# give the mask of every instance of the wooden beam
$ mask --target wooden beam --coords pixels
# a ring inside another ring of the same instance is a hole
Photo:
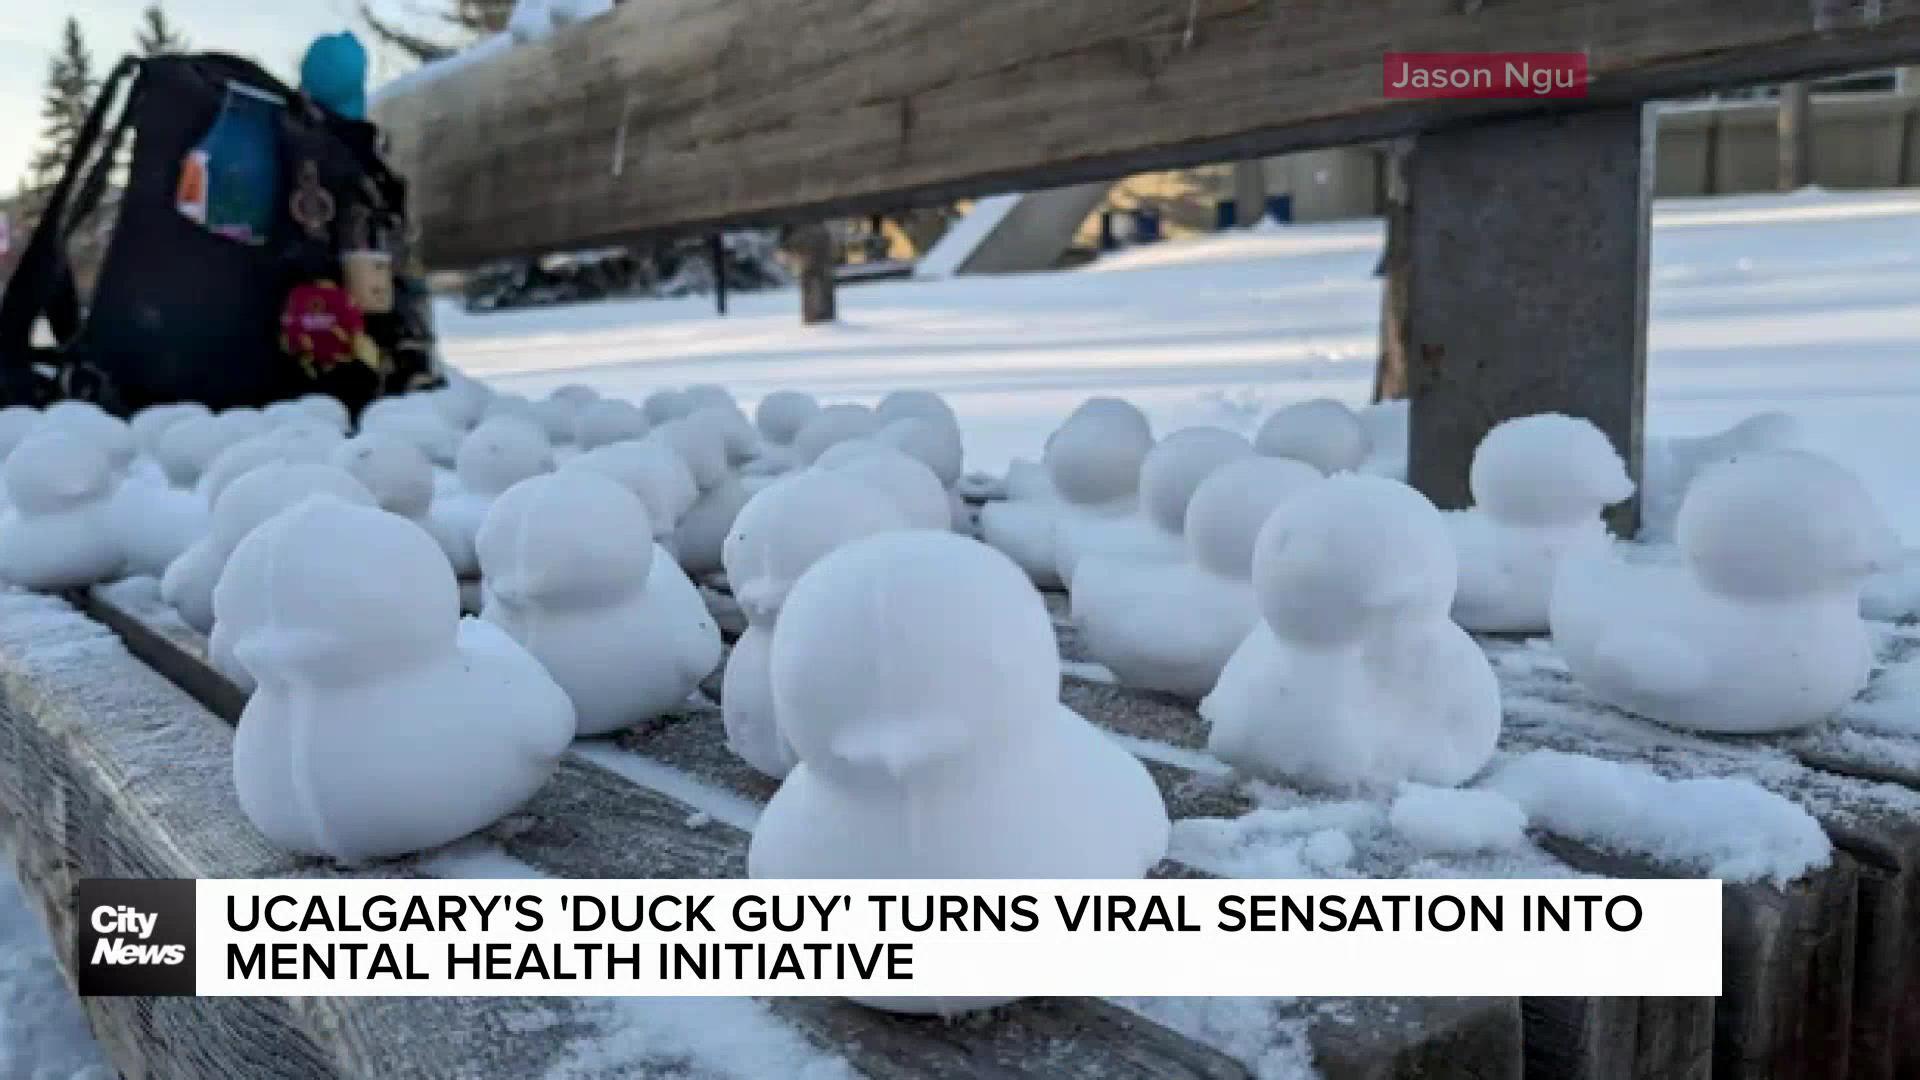
[[[1488,430],[1509,418],[1554,411],[1589,420],[1610,438],[1637,483],[1641,476],[1653,137],[1651,110],[1631,105],[1564,115],[1520,118],[1420,136],[1408,160],[1404,266],[1407,278],[1403,324],[1411,390],[1408,480],[1444,510],[1473,505],[1468,483],[1471,460]],[[1637,529],[1637,497],[1608,513],[1614,531],[1629,536]]]
[[[1377,139],[1545,107],[1543,101],[1387,100],[1381,95],[1385,51],[1586,50],[1593,75],[1589,104],[1608,104],[1920,58],[1920,0],[1537,0],[1494,3],[1424,0],[877,0],[662,0],[635,5],[399,87],[376,101],[375,116],[390,136],[393,163],[411,179],[429,265],[442,269],[540,249],[623,241],[651,232],[858,214],[967,196],[1109,179],[1135,172]]]

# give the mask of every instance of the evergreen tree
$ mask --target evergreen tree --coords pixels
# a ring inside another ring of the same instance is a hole
[[[168,19],[161,4],[157,0],[143,10],[140,28],[137,33],[137,44],[142,55],[150,56],[186,52],[188,45],[187,40]]]
[[[40,145],[30,161],[25,187],[29,192],[40,193],[53,186],[64,170],[100,86],[78,21],[70,16],[65,22],[60,50],[51,63],[42,110],[43,127]]]

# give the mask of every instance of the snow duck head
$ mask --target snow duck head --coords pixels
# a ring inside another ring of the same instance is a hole
[[[840,783],[894,786],[910,783],[915,774],[1008,742],[1036,713],[1057,707],[1060,666],[1048,613],[1026,576],[1005,554],[953,533],[914,530],[879,534],[842,547],[813,566],[795,585],[773,636],[770,679],[782,729],[805,765]]]
[[[846,440],[873,436],[883,426],[879,418],[866,406],[855,403],[839,403],[823,409],[806,424],[795,438],[793,448],[800,464],[813,464],[829,447]]]
[[[645,586],[654,556],[651,525],[643,500],[610,477],[591,469],[566,469],[521,481],[494,501],[476,537],[476,551],[487,589],[506,606],[584,609],[624,600]]]
[[[797,391],[783,390],[773,392],[762,398],[756,407],[754,417],[756,426],[767,443],[782,447],[791,446],[798,434],[820,411],[820,406],[812,395]]]
[[[1322,398],[1293,404],[1279,410],[1266,420],[1257,433],[1253,443],[1255,451],[1263,455],[1304,461],[1328,475],[1357,469],[1367,458],[1370,448],[1365,426],[1352,410],[1339,401]]]
[[[964,449],[961,435],[957,424],[943,422],[927,416],[908,416],[888,423],[873,438],[877,441],[894,447],[915,458],[931,470],[944,488],[951,488],[959,481],[963,469]]]
[[[1899,540],[1855,474],[1828,459],[1802,450],[1764,450],[1740,455],[1706,468],[1689,488],[1677,521],[1677,541],[1697,579],[1712,592],[1750,599],[1788,598],[1835,590],[1857,591],[1868,576],[1896,567],[1900,557]]]
[[[1141,467],[1153,446],[1151,433],[1138,409],[1116,399],[1091,399],[1048,439],[1042,460],[1054,490],[1066,501],[1083,506],[1096,506],[1136,495],[1139,487]]]
[[[722,485],[731,474],[724,435],[715,426],[692,422],[692,416],[685,416],[655,428],[647,441],[661,443],[673,450],[685,464],[699,492],[704,493]]]
[[[137,412],[129,422],[137,446],[141,452],[157,460],[160,456],[160,445],[163,435],[174,426],[192,417],[211,417],[211,411],[204,405],[197,402],[180,402],[150,406]],[[32,410],[17,406],[0,411],[0,458],[9,446],[5,433],[10,430],[9,415],[17,410],[38,417]]]
[[[446,385],[426,393],[434,410],[443,421],[459,432],[467,432],[476,427],[488,416],[496,396],[492,390],[483,383],[455,371],[448,370]]]
[[[684,460],[664,441],[648,439],[616,443],[581,454],[568,461],[562,469],[590,470],[612,478],[641,500],[646,508],[655,541],[670,537],[681,519],[699,498],[699,491]]]
[[[683,392],[675,389],[662,389],[651,394],[644,401],[642,407],[650,423],[656,428],[687,415],[695,408]]]
[[[105,499],[114,487],[114,471],[108,454],[92,440],[56,427],[44,427],[19,442],[0,469],[12,503],[25,515],[56,513]]]
[[[48,405],[43,415],[43,426],[62,431],[93,445],[106,455],[112,468],[124,472],[138,453],[132,430],[126,422],[110,414],[92,402],[77,400],[61,400]]]
[[[1264,524],[1280,505],[1324,479],[1320,471],[1303,461],[1254,455],[1229,462],[1208,475],[1194,494],[1187,511],[1185,533],[1191,556],[1199,567],[1233,581],[1250,581],[1256,541]]]
[[[509,417],[497,417],[483,422],[461,441],[455,466],[461,484],[469,492],[486,496],[497,495],[521,480],[549,471],[554,467],[551,445],[542,429],[525,420]]]
[[[345,404],[335,397],[321,393],[309,393],[296,399],[297,403],[302,406],[310,417],[326,424],[338,433],[345,434],[352,428],[352,417]]]
[[[1340,474],[1310,487],[1282,503],[1263,526],[1254,546],[1253,581],[1259,608],[1272,630],[1282,639],[1305,643],[1334,644],[1352,641],[1384,620],[1427,617],[1446,618],[1457,587],[1459,564],[1442,515],[1422,494],[1399,482],[1358,474]]]
[[[958,419],[950,405],[937,393],[924,390],[900,390],[887,394],[876,407],[875,412],[884,425],[911,418],[921,418],[958,430]]]
[[[900,510],[909,528],[949,529],[953,513],[946,491],[932,471],[919,461],[892,447],[864,439],[840,443],[823,454],[816,467],[835,472],[882,494]]]
[[[410,442],[375,432],[360,435],[336,447],[330,462],[345,470],[367,488],[381,508],[404,517],[419,519],[429,511],[435,493],[433,469],[425,455]]]
[[[1506,420],[1489,431],[1475,452],[1468,481],[1476,505],[1498,521],[1523,526],[1568,525],[1595,518],[1603,508],[1629,498],[1636,489],[1619,454],[1601,431],[1588,420],[1555,413],[1546,413]]]
[[[377,508],[322,494],[306,496],[249,533],[232,554],[214,594],[215,612],[240,621],[233,638],[235,657],[263,685],[348,686],[361,679],[404,670],[449,654],[458,633],[459,595],[453,572],[437,543],[419,526]]]
[[[1189,506],[1202,481],[1221,467],[1237,459],[1252,455],[1251,446],[1245,438],[1217,427],[1193,427],[1174,432],[1154,446],[1145,458],[1141,469],[1139,485],[1141,508],[1151,522],[1163,530],[1176,536],[1184,532]]]
[[[908,527],[900,510],[881,493],[833,471],[811,469],[779,479],[754,495],[737,516],[722,547],[722,560],[735,597],[751,619],[764,625],[778,615],[796,581],[821,558],[839,547],[876,533]]]
[[[760,450],[759,436],[752,423],[729,397],[725,402],[704,404],[688,415],[686,423],[710,429],[720,440],[728,467],[736,468],[755,458]]]
[[[641,408],[625,400],[616,398],[600,398],[584,405],[579,411],[571,437],[583,450],[590,450],[615,443],[643,438],[652,428]]]
[[[278,462],[269,462],[237,477],[228,484],[213,507],[208,540],[229,554],[244,537],[275,515],[312,495],[327,495],[341,501],[372,507],[376,502],[366,487],[344,470],[331,465]]]

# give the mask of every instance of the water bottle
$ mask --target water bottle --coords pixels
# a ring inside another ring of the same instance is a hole
[[[229,83],[221,110],[213,126],[183,162],[177,201],[179,211],[216,234],[247,245],[263,245],[269,237],[282,194],[282,178],[277,144],[279,111],[285,106],[281,97],[238,83]]]

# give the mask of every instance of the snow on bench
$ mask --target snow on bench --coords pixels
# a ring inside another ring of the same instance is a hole
[[[1507,699],[1507,722],[1501,746],[1509,752],[1564,751],[1621,763],[1675,780],[1745,779],[1783,798],[1817,823],[1835,850],[1830,870],[1809,876],[1783,892],[1805,939],[1800,962],[1809,987],[1853,985],[1853,998],[1816,1001],[1801,1031],[1784,1024],[1792,1015],[1753,1015],[1754,1032],[1772,1031],[1782,1053],[1804,1055],[1807,1075],[1910,1076],[1920,1067],[1920,1047],[1892,1036],[1920,1025],[1920,790],[1878,778],[1852,765],[1830,772],[1817,754],[1810,760],[1806,749],[1875,725],[1876,698],[1889,680],[1911,679],[1915,657],[1904,633],[1886,634],[1869,694],[1843,711],[1823,734],[1776,737],[1713,737],[1675,731],[1621,713],[1586,696],[1544,641],[1488,647]],[[1711,823],[1730,838],[1779,838],[1780,823],[1769,829],[1749,815]],[[1855,898],[1806,892],[1813,883],[1838,875],[1856,878]],[[1827,1044],[1834,1023],[1851,1024],[1851,1047]],[[1753,918],[1777,925],[1787,909],[1754,913]],[[1850,948],[1837,938],[1848,932],[1853,938]],[[1740,973],[1729,967],[1729,982]]]
[[[1134,1000],[1122,1004],[1080,999],[1028,1002],[955,1023],[885,1015],[837,1001],[781,999],[767,1003],[770,1018],[847,1059],[859,1072],[875,1077],[1001,1075],[1242,1077],[1254,1063],[1264,1072],[1277,1063],[1329,1077],[1519,1076],[1521,1066],[1519,1012],[1511,1000],[1438,999],[1336,1002],[1299,999]],[[717,712],[693,710],[606,742],[582,744],[532,804],[470,843],[493,852],[492,862],[565,877],[740,877],[752,815],[775,787],[724,751]],[[170,614],[147,585],[135,582],[93,590],[87,606],[133,631],[128,643],[163,657],[158,665],[178,670],[204,664],[204,640]],[[149,669],[141,669],[212,733],[207,755],[227,802],[226,821],[258,844],[232,804],[224,728]],[[473,855],[451,849],[384,868],[458,872]],[[1157,768],[1163,784],[1178,786],[1185,773]],[[96,635],[106,632],[68,611],[67,618]],[[0,640],[0,670],[15,664]],[[1220,809],[1200,794],[1192,807]],[[315,862],[300,862],[303,873],[323,872]],[[1170,865],[1162,872],[1179,875],[1195,871]],[[554,1021],[590,1025],[591,1016]],[[215,689],[214,701],[235,700]],[[215,675],[196,676],[203,688]]]
[[[49,926],[57,953],[70,973],[74,968],[73,896],[80,878],[288,878],[314,875],[319,868],[270,849],[242,817],[231,782],[230,729],[166,679],[128,653],[118,636],[54,598],[0,592],[0,824],[16,854],[23,884]],[[430,1065],[435,1075],[543,1076],[572,1038],[614,1034],[583,1004],[522,1000],[177,998],[89,998],[84,1003],[95,1033],[126,1076],[417,1076]],[[379,876],[424,876],[416,864],[381,866]],[[637,1054],[620,1063],[640,1073],[649,1063]]]
[[[1615,711],[1588,698],[1543,641],[1487,643],[1501,678],[1507,713],[1495,779],[1535,772],[1533,815],[1542,846],[1581,869],[1617,876],[1720,875],[1727,879],[1727,991],[1717,1007],[1716,1075],[1911,1076],[1920,1048],[1892,1043],[1892,1034],[1920,1022],[1920,793],[1855,759],[1836,770],[1821,753],[1864,737],[1909,753],[1916,741],[1894,733],[1912,710],[1889,683],[1904,684],[1915,675],[1914,634],[1903,628],[1888,628],[1874,685],[1823,734],[1766,739],[1714,738],[1674,732]],[[1064,701],[1139,738],[1192,750],[1204,748],[1207,728],[1191,706],[1170,697],[1069,676]],[[1581,780],[1603,796],[1585,800],[1566,791]],[[1692,782],[1738,785],[1715,791]],[[1638,798],[1643,813],[1623,812]]]
[[[1062,700],[1109,730],[1148,764],[1177,822],[1173,856],[1157,873],[1263,876],[1553,876],[1594,872],[1612,876],[1727,875],[1727,995],[1721,1000],[1525,1001],[1530,1076],[1703,1075],[1709,1066],[1733,1076],[1905,1075],[1913,1049],[1892,1045],[1889,1034],[1915,1022],[1919,887],[1914,884],[1920,793],[1853,771],[1820,766],[1817,749],[1857,737],[1909,748],[1900,690],[1919,649],[1912,628],[1887,628],[1874,687],[1827,733],[1769,740],[1715,739],[1670,732],[1587,701],[1543,642],[1488,642],[1509,703],[1498,776],[1526,778],[1516,762],[1560,780],[1564,766],[1539,754],[1569,753],[1603,771],[1588,781],[1627,786],[1743,777],[1776,794],[1770,826],[1748,816],[1697,829],[1668,813],[1587,822],[1580,807],[1534,806],[1536,831],[1524,847],[1494,854],[1432,856],[1393,834],[1388,803],[1308,794],[1236,778],[1203,753],[1206,727],[1189,704],[1069,674]],[[724,747],[717,710],[708,705],[576,751],[605,792],[546,820],[608,820],[608,806],[636,786],[665,797],[669,827],[704,832],[745,829],[777,785],[737,761]],[[98,591],[134,608],[159,637],[192,647],[195,635],[135,584]],[[519,837],[503,825],[502,848],[538,863],[569,847],[557,838]],[[1220,1012],[1177,1019],[1224,1048],[1247,1037],[1219,1033]],[[600,845],[570,841],[587,864],[548,870],[591,877]],[[1682,789],[1654,787],[1640,797],[1654,808]],[[724,582],[710,582],[709,596],[725,600]]]
[[[1530,1066],[1541,1074],[1610,1076],[1648,1067],[1651,1075],[1685,1075],[1709,1065],[1694,1055],[1708,1043],[1716,1076],[1903,1076],[1920,1067],[1920,1047],[1894,1045],[1890,1034],[1920,1021],[1920,793],[1902,784],[1901,766],[1920,758],[1920,631],[1887,627],[1874,686],[1831,727],[1820,733],[1762,741],[1681,736],[1586,699],[1544,641],[1495,636],[1483,639],[1501,675],[1507,708],[1501,763],[1535,751],[1570,751],[1575,761],[1528,760],[1526,768],[1551,772],[1615,765],[1657,767],[1672,781],[1747,778],[1784,798],[1767,800],[1776,828],[1725,813],[1704,833],[1667,814],[1586,822],[1578,804],[1567,819],[1535,824],[1538,847],[1552,865],[1615,877],[1718,876],[1728,879],[1725,910],[1727,992],[1717,1005],[1658,998],[1634,1006],[1650,1059],[1620,1061],[1604,1049],[1624,1045],[1612,1003],[1526,1001],[1529,1034],[1554,1028],[1589,1033],[1588,1050],[1552,1064],[1532,1056],[1534,1047],[1564,1047],[1569,1038],[1529,1037]],[[1085,657],[1064,591],[1042,589],[1065,666],[1063,702],[1113,732],[1154,768],[1175,819],[1228,818],[1257,838],[1265,808],[1195,771],[1215,763],[1204,754],[1207,728],[1191,705],[1167,695],[1118,687]],[[1295,851],[1313,837],[1282,833],[1264,868],[1233,870],[1187,852],[1189,864],[1252,876],[1293,876],[1318,872]],[[1754,757],[1737,755],[1712,772],[1696,751],[1712,747],[1708,758],[1762,745],[1789,771],[1768,773]],[[1661,777],[1629,771],[1603,773],[1601,784],[1657,784]],[[1575,740],[1573,719],[1608,715],[1601,734]],[[1434,876],[1445,868],[1403,866],[1368,870],[1374,876]],[[1656,807],[1698,789],[1654,786],[1645,795]],[[1175,858],[1197,821],[1176,825]],[[711,597],[726,599],[724,580],[704,583]],[[1209,808],[1188,801],[1196,789],[1210,793]],[[1169,782],[1168,769],[1188,774],[1184,783]]]

